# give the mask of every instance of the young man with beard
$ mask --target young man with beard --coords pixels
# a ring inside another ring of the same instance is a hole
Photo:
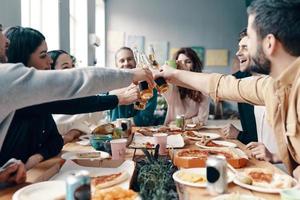
[[[222,99],[231,100],[266,106],[268,120],[274,131],[281,159],[290,173],[300,180],[300,102],[299,94],[300,90],[300,0],[257,0],[252,2],[248,9],[248,25],[247,29],[248,41],[248,49],[251,57],[255,63],[250,70],[264,74],[270,74],[270,76],[257,76],[241,79],[220,74],[202,74],[175,70],[168,66],[164,66],[164,70],[155,76],[163,76],[171,83],[186,87],[206,93],[216,100]]]
[[[120,118],[130,118],[132,122],[133,125],[140,126],[149,126],[154,125],[155,121],[154,111],[155,111],[157,104],[157,91],[155,88],[153,91],[153,95],[146,103],[145,109],[143,110],[137,110],[134,108],[134,104],[125,105],[121,105],[111,110],[111,120],[114,121]],[[135,69],[137,64],[132,49],[131,49],[127,47],[120,47],[115,54],[115,63],[117,68],[124,69]],[[115,92],[119,92],[120,93],[125,92],[129,90],[131,90],[137,87],[138,89],[138,86],[132,84],[126,88],[122,88],[122,89],[109,92],[109,94],[115,94]]]
[[[257,141],[257,132],[253,105],[246,103],[238,103],[238,110],[239,112],[241,125],[243,130],[241,131],[232,124],[228,124],[222,128],[222,130],[226,138],[238,139],[240,141],[245,144],[248,144],[249,142],[253,142]],[[249,72],[249,68],[251,60],[249,54],[247,46],[247,29],[245,28],[240,32],[239,37],[238,51],[236,52],[236,56],[239,62],[239,71],[233,74],[237,79],[245,78],[251,76],[251,73]]]
[[[147,80],[152,88],[154,84],[152,73],[148,70],[143,69],[125,70],[117,70],[106,68],[97,68],[97,67],[64,71],[39,71],[32,68],[26,68],[22,63],[12,64],[13,63],[1,64],[7,61],[6,52],[9,45],[9,40],[2,34],[2,25],[0,25],[0,85],[0,149],[1,149],[6,135],[13,118],[15,110],[25,107],[46,102],[65,99],[76,98],[96,94],[102,91],[106,91],[126,86],[133,82],[137,82],[143,80]],[[0,167],[0,188],[2,183],[23,183],[26,179],[26,174],[24,164],[19,161],[12,160]]]

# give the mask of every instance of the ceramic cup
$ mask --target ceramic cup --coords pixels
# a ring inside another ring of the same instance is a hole
[[[167,154],[166,148],[167,146],[167,136],[169,136],[165,133],[156,133],[158,134],[153,134],[154,140],[155,145],[159,144],[160,145],[159,152],[160,155],[164,155]]]
[[[110,141],[112,154],[112,160],[124,160],[125,158],[126,150],[126,146],[127,140],[125,139],[115,139]]]

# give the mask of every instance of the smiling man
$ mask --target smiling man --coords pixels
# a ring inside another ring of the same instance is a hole
[[[222,130],[225,136],[229,138],[237,139],[243,143],[246,144],[257,141],[257,132],[253,105],[246,103],[238,103],[238,109],[240,117],[241,127],[242,125],[242,132],[238,129],[232,124],[227,124]],[[251,60],[248,49],[247,44],[248,40],[247,33],[247,29],[245,28],[240,32],[239,37],[238,51],[236,52],[236,56],[239,61],[239,71],[232,75],[239,79],[244,78],[251,76],[250,69]]]
[[[274,131],[281,159],[290,173],[300,180],[300,84],[300,0],[257,0],[252,2],[248,9],[248,25],[247,29],[248,41],[248,49],[251,58],[255,63],[250,69],[253,71],[264,74],[270,74],[270,76],[257,76],[241,79],[220,74],[202,74],[184,71],[179,71],[165,65],[163,71],[155,76],[163,76],[171,83],[197,90],[206,93],[216,100],[223,99],[245,102],[257,105],[265,105],[267,112],[267,118]]]

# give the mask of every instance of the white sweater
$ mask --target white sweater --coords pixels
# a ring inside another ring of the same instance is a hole
[[[49,71],[37,70],[33,68],[26,68],[22,63],[14,64],[9,63],[5,64],[0,64],[0,150],[13,117],[15,110],[32,105],[38,104],[51,101],[88,96],[127,86],[132,82],[133,74],[128,70],[120,70],[108,68],[93,67],[65,70],[57,70]]]

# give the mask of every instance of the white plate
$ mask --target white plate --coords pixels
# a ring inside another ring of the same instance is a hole
[[[198,125],[196,124],[186,124],[186,127],[189,128],[194,128]]]
[[[78,144],[82,146],[90,146],[90,140],[79,140],[81,141],[76,141],[76,144]]]
[[[113,174],[126,171],[129,175],[129,178],[126,180],[116,185],[121,187],[124,189],[128,189],[130,188],[130,184],[135,168],[135,162],[130,160],[128,160],[124,161],[121,165],[115,168],[111,168],[107,167],[108,168],[102,167],[90,167],[82,166],[76,163],[71,160],[67,160],[57,174],[50,179],[53,180],[61,180],[65,181],[69,175],[73,174],[74,173],[79,170],[87,170],[90,174],[90,176],[99,176]]]
[[[66,195],[66,183],[63,181],[47,181],[45,182],[41,182],[29,185],[20,189],[15,193],[14,194],[12,199],[15,200],[39,200],[41,199],[46,200],[50,200],[57,199]]]
[[[145,144],[147,143],[154,144],[154,138],[154,137],[149,136],[145,136],[139,133],[136,133],[134,136],[132,143],[129,146],[129,147],[134,148],[145,148]],[[184,140],[180,133],[175,135],[169,135],[167,138],[167,148],[180,148],[184,147]],[[153,149],[154,147],[154,145],[153,145]]]
[[[202,144],[199,142],[194,143],[197,144],[195,145],[201,148],[207,148],[205,149],[215,148],[213,149],[218,148],[222,148],[227,147],[234,148],[238,146],[234,143],[225,141],[216,140],[212,140],[212,142],[216,143],[214,144],[222,145],[222,147],[214,147],[206,146]]]
[[[205,178],[206,176],[206,168],[189,168],[187,169],[183,169],[179,170],[173,174],[173,179],[177,182],[181,184],[182,184],[194,187],[206,187],[206,182],[204,183],[194,183],[186,181],[183,180],[178,177],[179,174],[183,172],[187,172],[203,175]],[[232,182],[234,178],[234,174],[230,171],[228,171],[228,183]]]
[[[263,198],[249,195],[234,193],[232,194],[226,194],[218,196],[212,199],[213,200],[233,200],[231,199],[240,200],[266,200]]]
[[[269,188],[261,186],[253,185],[251,185],[243,183],[236,178],[234,178],[233,182],[238,185],[245,188],[255,191],[265,193],[279,193],[283,190],[285,189],[273,188]],[[293,180],[293,184],[294,186],[298,183],[297,182],[294,178]],[[277,173],[273,174],[273,176],[282,176],[279,174],[275,174]],[[284,188],[287,189],[289,188]]]
[[[67,152],[61,155],[61,158],[67,160],[72,160],[76,159],[83,160],[100,160],[105,159],[110,157],[109,153],[101,151],[77,151],[75,152]],[[90,152],[100,152],[100,156],[95,158],[81,158],[76,155],[79,153],[88,153]]]
[[[78,138],[81,140],[89,140],[92,135],[83,135]]]
[[[200,136],[198,137],[189,136],[185,134],[186,137],[193,140],[202,140],[202,138],[200,138],[201,136],[205,136],[212,140],[217,139],[221,137],[219,134],[214,133],[200,132],[196,131],[192,131],[195,135]]]

